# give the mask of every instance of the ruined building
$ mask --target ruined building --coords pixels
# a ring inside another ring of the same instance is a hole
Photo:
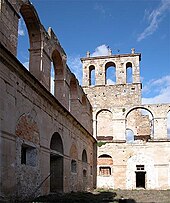
[[[47,32],[42,24],[34,7],[28,0],[0,0],[0,61],[0,198],[17,198],[22,199],[34,197],[37,195],[44,195],[55,192],[61,192],[82,191],[94,188],[96,183],[96,141],[92,135],[92,108],[82,88],[80,87],[76,78],[67,65],[67,57],[56,36],[50,27]],[[20,15],[23,17],[28,31],[30,44],[29,71],[22,65],[16,57],[17,51],[18,29],[18,22]],[[54,66],[55,78],[54,97],[50,92],[50,78],[51,62]]]
[[[90,57],[90,53],[88,51],[86,58],[82,58],[81,60],[83,64],[83,88],[89,99],[93,109],[93,133],[98,142],[97,175],[97,186],[101,187],[119,189],[134,189],[138,188],[155,189],[166,189],[170,188],[170,137],[168,133],[167,118],[168,113],[170,113],[170,104],[154,104],[142,105],[141,100],[141,93],[142,85],[140,81],[140,66],[141,54],[132,49],[132,53],[128,54],[112,55],[111,51],[108,52],[108,56]],[[108,73],[112,71],[112,84],[109,84],[108,74]]]
[[[0,0],[0,100],[0,198],[15,198],[24,199],[46,194],[58,192],[84,191],[96,187],[96,175],[98,187],[129,189],[139,188],[154,189],[170,189],[170,140],[167,134],[167,115],[170,111],[170,104],[146,105],[141,105],[141,88],[139,63],[142,56],[133,50],[130,54],[113,55],[110,51],[108,56],[96,57],[90,57],[89,52],[86,58],[82,58],[83,70],[83,89],[79,84],[76,78],[67,65],[67,57],[55,34],[50,27],[47,32],[43,26],[33,5],[27,0]],[[24,20],[28,31],[30,44],[29,53],[29,71],[21,64],[17,58],[18,22],[21,15]],[[54,95],[51,94],[51,86],[50,82],[52,63],[55,74]],[[110,68],[114,70],[116,77],[112,79],[112,84],[107,83],[107,75]],[[92,76],[95,70],[95,85],[93,85]],[[128,80],[129,72],[133,80]],[[97,141],[98,143],[98,156],[97,153]]]

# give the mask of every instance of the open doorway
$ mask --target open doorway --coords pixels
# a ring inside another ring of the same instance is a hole
[[[145,188],[145,176],[146,172],[142,171],[144,172],[136,172],[136,188]]]
[[[63,157],[60,156],[50,155],[50,172],[51,176],[50,183],[50,192],[62,192],[63,190]]]
[[[145,181],[146,176],[145,178],[146,173],[144,165],[136,165],[136,170],[138,170],[134,173],[136,173],[136,188],[145,188],[145,184],[146,180]]]
[[[50,157],[50,192],[54,193],[59,192],[63,192],[63,168],[64,170],[63,161],[63,147],[62,140],[59,134],[58,133],[54,133],[51,140],[50,149],[51,150]]]

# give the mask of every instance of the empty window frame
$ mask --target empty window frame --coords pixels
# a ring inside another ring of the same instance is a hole
[[[136,170],[139,171],[144,171],[145,170],[144,165],[136,165]]]
[[[26,145],[22,145],[21,150],[21,164],[32,166],[34,166],[32,167],[36,166],[37,155],[37,151],[36,148]]]
[[[77,164],[75,160],[72,160],[71,163],[71,172],[73,173],[77,173]]]
[[[102,167],[104,166],[100,167],[99,168],[99,175],[102,176],[110,176],[111,174],[111,168],[107,166]]]

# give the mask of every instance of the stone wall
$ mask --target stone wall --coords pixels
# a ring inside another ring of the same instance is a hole
[[[133,189],[141,187],[148,189],[166,189],[170,188],[169,180],[170,176],[170,168],[169,164],[170,156],[170,138],[168,135],[168,113],[170,110],[170,104],[155,104],[141,105],[141,91],[142,85],[140,82],[140,70],[139,63],[141,59],[141,54],[135,53],[134,49],[132,49],[132,53],[128,54],[112,55],[97,57],[92,57],[88,54],[86,58],[81,58],[83,65],[83,88],[89,99],[93,109],[93,135],[98,141],[97,187],[121,189]],[[106,72],[108,67],[115,67],[116,76],[116,81],[111,84],[107,84],[106,77],[107,76]],[[132,69],[132,82],[127,82],[127,70],[130,66]],[[95,84],[91,84],[91,70],[95,68]],[[138,171],[137,166],[142,167],[141,171]],[[142,176],[143,181],[139,182]],[[105,157],[103,161],[101,157]],[[110,164],[112,159],[113,164]]]
[[[39,195],[45,195],[51,192],[66,192],[87,190],[95,188],[96,182],[96,141],[92,135],[92,108],[83,90],[79,85],[77,79],[66,64],[66,55],[51,27],[46,31],[40,21],[37,13],[33,5],[28,1],[11,1],[3,0],[0,5],[2,15],[1,24],[5,29],[0,31],[1,42],[0,51],[0,145],[0,196],[11,198],[17,198],[24,201]],[[30,50],[29,71],[25,69],[23,65],[16,59],[18,26],[19,13],[23,16],[27,27],[30,39]],[[55,91],[53,96],[50,92],[50,77],[51,62],[53,62],[55,71]],[[85,163],[82,157],[84,150],[87,157]],[[15,44],[9,37],[14,34]],[[75,168],[72,172],[72,164],[74,160]],[[15,16],[11,20],[10,16]]]

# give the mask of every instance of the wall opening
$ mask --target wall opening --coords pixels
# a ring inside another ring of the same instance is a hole
[[[99,170],[98,174],[101,176],[110,176],[111,174],[111,169],[113,165],[113,161],[111,156],[107,154],[103,154],[99,156],[97,162],[98,167],[99,165]]]
[[[133,143],[134,141],[134,132],[130,129],[126,129],[126,142],[129,143]]]
[[[170,139],[170,110],[167,115],[167,138]]]
[[[35,167],[36,165],[37,153],[36,148],[26,145],[22,145],[21,148],[21,164],[27,165]]]
[[[143,172],[138,172],[137,170],[136,175],[136,188],[145,188],[145,176],[146,172],[141,171]]]
[[[101,166],[103,167],[99,167],[99,175],[102,176],[110,176],[111,174],[111,168],[107,166]]]
[[[87,154],[85,149],[84,148],[82,155],[82,162],[87,163]]]
[[[115,63],[111,62],[108,62],[105,66],[105,84],[112,85],[116,84],[116,67]]]
[[[77,164],[75,160],[71,160],[71,172],[73,173],[77,173]]]
[[[126,65],[126,83],[132,83],[133,82],[132,73],[132,63],[128,62]]]
[[[139,140],[148,141],[149,139],[153,139],[154,132],[154,128],[153,123],[154,119],[153,116],[150,111],[145,108],[139,107],[134,109],[133,109],[127,114],[126,119],[126,129],[129,129],[133,131],[134,135],[134,142],[135,140]]]
[[[23,65],[28,71],[29,69],[29,50],[28,52],[29,48],[29,38],[28,33],[25,22],[22,16],[21,17],[19,20],[18,29],[18,36],[17,53],[17,58]]]
[[[63,87],[63,83],[62,83],[64,79],[64,68],[62,58],[60,52],[58,50],[54,50],[52,54],[52,62],[54,70],[53,73],[54,71],[54,95],[59,98],[62,98],[61,93],[61,91]]]
[[[50,147],[51,151],[50,158],[50,192],[63,192],[63,172],[64,168],[63,163],[63,145],[62,140],[59,134],[58,133],[54,133],[51,139]]]
[[[136,175],[136,188],[145,188],[145,181],[146,183],[145,176],[146,172],[144,171],[145,169],[144,165],[136,165],[136,173],[135,171]]]
[[[95,85],[95,68],[92,64],[89,68],[89,86],[94,85]]]
[[[50,77],[50,91],[52,95],[54,95],[54,91],[56,90],[54,90],[55,84],[55,75],[53,62],[51,62],[51,66]]]

